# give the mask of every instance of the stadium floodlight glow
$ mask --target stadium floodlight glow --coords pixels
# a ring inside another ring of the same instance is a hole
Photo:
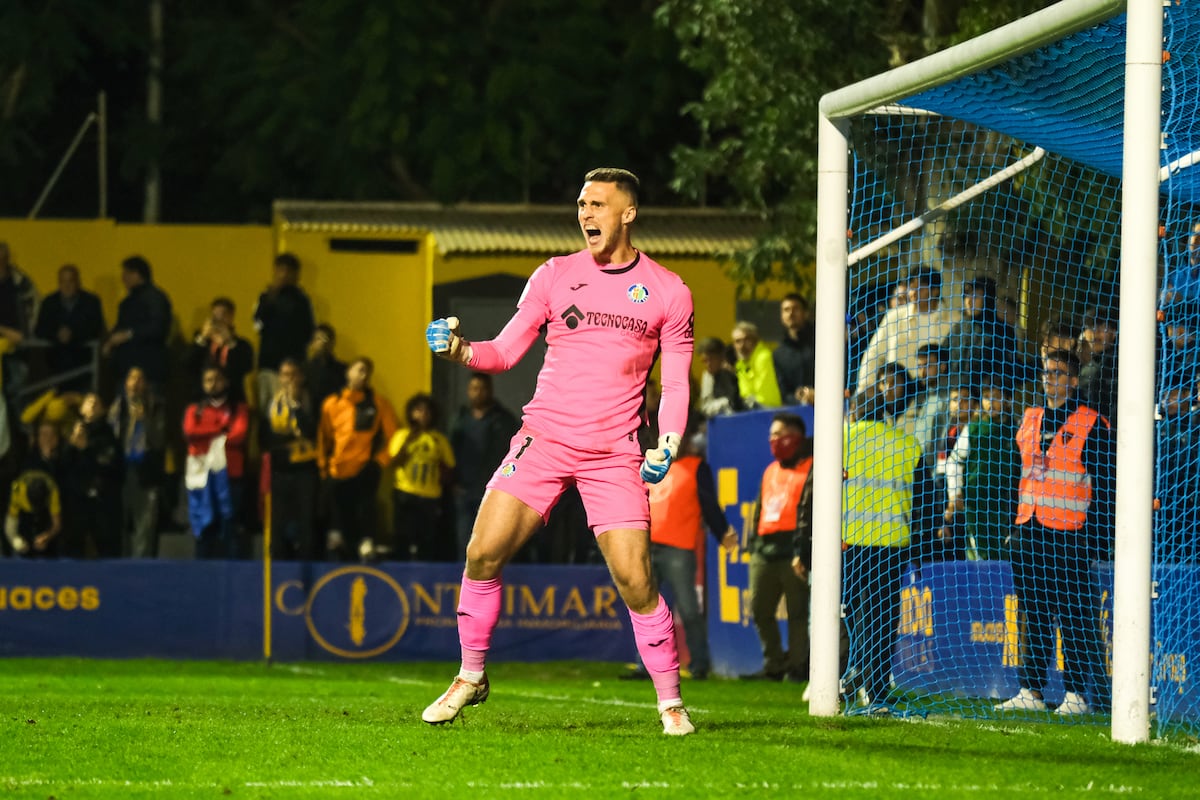
[[[1170,549],[1170,520],[1154,510],[1179,479],[1162,462],[1162,429],[1155,424],[1155,389],[1167,386],[1157,356],[1159,285],[1154,264],[1178,262],[1200,194],[1200,150],[1191,129],[1200,58],[1200,8],[1154,0],[1065,0],[975,39],[823,96],[819,116],[817,263],[817,351],[835,352],[846,347],[847,300],[872,297],[916,267],[941,270],[943,303],[951,307],[969,280],[986,276],[1018,309],[1021,324],[1102,307],[1119,308],[1120,356],[1113,407],[1122,410],[1116,432],[1115,555],[1099,547],[1100,561],[1086,580],[1096,584],[1098,629],[1111,635],[1112,737],[1121,742],[1145,741],[1150,735],[1151,682],[1174,679],[1182,705],[1158,708],[1158,724],[1200,717],[1197,691],[1168,667],[1196,644],[1164,595],[1153,607],[1156,669],[1151,669],[1151,579],[1182,558]],[[983,586],[1009,570],[992,561],[925,562],[905,575],[892,676],[910,706],[986,717],[1011,686],[1027,647],[1023,609],[1012,595],[992,607]],[[855,694],[854,671],[839,677],[837,658],[843,614],[857,614],[843,590],[843,442],[839,436],[817,435],[814,445],[811,714],[836,715]],[[822,366],[816,386],[815,430],[842,431],[847,385],[843,369]],[[1010,384],[1022,405],[1035,405],[1037,381],[1020,381],[1007,371],[986,377]],[[922,592],[931,584],[948,587],[951,600]],[[963,628],[960,640],[935,627],[938,623]],[[1074,719],[1068,702],[1055,719]],[[871,603],[888,609],[893,601],[873,597]],[[1071,659],[1073,633],[1062,643]],[[1098,693],[1087,706],[1108,704]],[[1038,363],[1034,345],[1027,363]]]

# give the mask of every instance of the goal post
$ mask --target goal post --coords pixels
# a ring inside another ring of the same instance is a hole
[[[1012,301],[1009,321],[1036,340],[1036,325],[1079,313],[1093,329],[1119,317],[1119,349],[1112,412],[1115,434],[1115,550],[1099,552],[1079,594],[1096,598],[1096,625],[1105,629],[1104,666],[1111,669],[1111,731],[1115,741],[1138,742],[1149,738],[1151,690],[1151,603],[1156,491],[1155,414],[1160,300],[1158,271],[1151,268],[1179,249],[1176,221],[1160,236],[1160,203],[1188,206],[1191,192],[1172,198],[1170,180],[1194,161],[1195,145],[1163,155],[1172,130],[1163,130],[1164,15],[1197,16],[1155,0],[1066,0],[968,42],[828,94],[821,100],[819,124],[817,259],[818,352],[831,353],[847,345],[847,323],[864,310],[861,299],[921,268],[937,270],[948,320],[962,288],[990,286]],[[990,560],[969,548],[905,562],[902,598],[873,598],[867,616],[898,614],[899,628],[891,677],[901,707],[987,717],[1004,692],[1014,689],[1032,631],[1005,559]],[[814,447],[814,519],[811,714],[830,716],[851,706],[862,674],[839,672],[838,655],[844,614],[860,614],[843,586],[844,442],[837,436],[817,436]],[[845,420],[848,369],[825,362],[816,387],[815,430],[840,431]],[[1060,623],[1049,660],[1067,663],[1058,714],[1043,705],[1052,720],[1070,719],[1075,688],[1069,664],[1079,648],[1079,623]],[[982,380],[1009,391],[1019,406],[1033,406],[1041,386],[1020,371],[996,368]],[[960,639],[932,630],[941,602],[959,605]],[[935,474],[954,459],[926,448],[923,454]],[[938,499],[962,480],[943,472],[934,482]],[[972,397],[978,370],[948,397]],[[1107,699],[1088,694],[1087,712],[1109,704]],[[1011,360],[1008,353],[989,353],[988,364]],[[995,672],[990,684],[970,672]],[[1188,40],[1190,64],[1200,43]],[[1028,353],[1027,364],[1040,364],[1037,352]],[[1177,221],[1186,209],[1163,215]]]

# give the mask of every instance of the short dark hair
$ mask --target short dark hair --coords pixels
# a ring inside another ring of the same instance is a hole
[[[632,204],[635,208],[638,204],[640,188],[640,180],[634,173],[626,169],[611,167],[603,167],[590,170],[584,177],[584,182],[592,182],[613,183],[631,198]]]
[[[151,267],[147,260],[139,255],[133,255],[123,260],[122,265],[122,269],[139,275],[143,281],[149,283],[152,279],[152,272]]]
[[[804,309],[810,309],[810,303],[806,297],[796,292],[790,292],[783,297],[781,301],[781,306],[783,302],[791,301],[799,303]]]
[[[493,385],[493,378],[491,374],[479,371],[475,371],[471,373],[469,380],[478,380],[484,382],[490,387]]]
[[[788,412],[778,412],[772,418],[772,423],[779,422],[785,426],[799,431],[801,435],[807,437],[807,427],[802,417],[796,414]]]
[[[71,272],[78,280],[80,277],[80,272],[77,266],[72,263],[67,263],[59,268],[58,273],[60,275],[64,272]]]
[[[351,367],[358,363],[362,363],[366,369],[369,377],[373,376],[374,372],[374,362],[370,357],[364,356],[360,356],[351,361],[348,367]]]
[[[928,287],[936,293],[940,293],[942,282],[942,276],[939,270],[927,267],[919,267],[910,271],[907,278],[906,283],[910,284],[916,282]]]
[[[294,273],[299,273],[300,269],[300,262],[297,256],[288,251],[277,255],[274,260],[274,265],[285,268]]]
[[[236,307],[232,299],[224,296],[221,296],[214,299],[210,304],[210,308],[223,307],[229,311],[231,315],[236,312]]]
[[[710,356],[719,354],[726,358],[728,357],[728,349],[726,344],[718,337],[707,337],[700,341],[697,348],[702,355]]]
[[[324,333],[330,340],[331,344],[336,342],[336,331],[329,323],[320,323],[315,326],[315,332]]]
[[[1067,365],[1069,375],[1077,377],[1081,367],[1081,363],[1077,355],[1070,351],[1062,349],[1056,349],[1047,353],[1043,359],[1043,363],[1050,361],[1057,361]]]

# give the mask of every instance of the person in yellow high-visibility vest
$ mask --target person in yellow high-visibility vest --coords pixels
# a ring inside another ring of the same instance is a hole
[[[887,400],[883,394],[870,390],[855,397],[843,431],[843,600],[850,639],[850,667],[859,702],[871,708],[883,706],[889,693],[903,570],[914,554],[910,546],[915,535],[931,532],[940,521],[940,501],[917,439],[886,420]]]

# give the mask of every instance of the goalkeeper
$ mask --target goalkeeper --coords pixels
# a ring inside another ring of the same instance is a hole
[[[694,730],[680,696],[678,656],[671,613],[651,577],[647,483],[661,482],[676,455],[689,407],[689,371],[693,348],[693,308],[691,294],[680,278],[633,247],[630,232],[637,215],[638,178],[627,170],[606,168],[589,171],[578,198],[578,222],[587,246],[581,251],[546,261],[531,276],[517,304],[517,312],[495,339],[470,343],[460,335],[456,318],[434,320],[426,330],[432,352],[477,371],[496,374],[517,364],[544,328],[548,347],[532,400],[523,409],[522,426],[486,489],[468,546],[457,615],[463,667],[447,691],[422,713],[425,723],[451,722],[465,706],[485,702],[490,690],[484,664],[501,608],[501,570],[542,525],[565,488],[576,485],[617,588],[628,607],[638,651],[654,683],[664,734],[687,735]],[[658,447],[641,454],[637,439],[646,381],[659,352],[662,357]]]

